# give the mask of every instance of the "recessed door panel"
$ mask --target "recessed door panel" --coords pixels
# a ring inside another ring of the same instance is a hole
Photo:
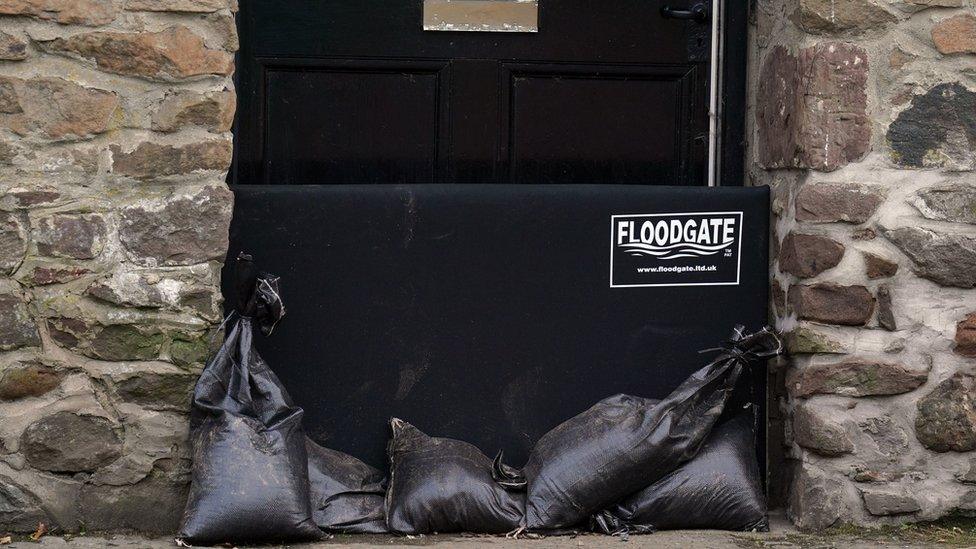
[[[294,183],[381,183],[434,182],[437,169],[440,122],[440,71],[403,69],[293,68],[268,70],[266,93],[270,100],[267,107],[267,144],[265,178],[269,181],[288,181]]]
[[[685,175],[681,169],[688,156],[684,127],[695,105],[686,103],[683,75],[630,72],[589,73],[583,72],[533,72],[513,72],[510,83],[510,120],[508,150],[511,181],[517,183],[587,183],[605,181],[628,184],[665,181],[682,184]]]

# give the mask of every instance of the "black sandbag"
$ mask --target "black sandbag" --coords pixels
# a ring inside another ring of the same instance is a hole
[[[510,469],[501,465],[499,456],[494,464],[475,446],[458,440],[430,437],[408,423],[394,418],[391,422],[392,434],[388,449],[391,468],[390,485],[386,498],[387,525],[392,532],[405,535],[455,532],[504,533],[516,530],[522,521],[524,509],[524,483],[516,481],[512,485],[505,481]]]
[[[190,417],[190,437],[193,459],[191,488],[177,539],[194,544],[306,541],[320,539],[322,534],[313,521],[309,497],[308,472],[304,433],[301,424],[303,410],[295,405],[278,379],[254,348],[252,339],[255,323],[268,336],[285,312],[280,300],[277,277],[266,273],[254,275],[249,256],[238,257],[239,295],[247,301],[238,304],[236,319],[231,322],[223,345],[208,362],[195,388]]]
[[[378,534],[387,532],[384,509],[385,501],[385,478],[380,471],[347,454],[323,447],[307,438],[306,445],[311,502],[314,520],[319,528],[328,532]]]
[[[745,412],[715,427],[697,456],[656,482],[592,518],[594,529],[610,535],[619,532],[646,533],[656,530],[687,529],[715,529],[739,531],[768,531],[768,519],[767,506],[760,480],[755,444],[754,413]]]
[[[618,395],[602,400],[589,409],[556,427],[537,442],[524,469],[527,481],[526,526],[530,531],[557,531],[579,527],[591,516],[654,482],[695,456],[719,417],[744,367],[779,353],[780,343],[768,328],[747,336],[739,326],[716,359],[693,374],[660,403],[637,397]]]

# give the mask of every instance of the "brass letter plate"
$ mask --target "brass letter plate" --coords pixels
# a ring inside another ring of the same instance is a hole
[[[425,31],[495,32],[523,32],[527,33],[538,32],[538,0],[424,0],[423,22]]]

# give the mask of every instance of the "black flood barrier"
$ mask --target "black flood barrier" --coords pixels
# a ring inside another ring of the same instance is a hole
[[[766,323],[768,282],[768,189],[598,185],[444,185],[440,186],[244,185],[233,187],[236,199],[229,258],[246,249],[288,282],[288,293],[299,301],[273,336],[256,344],[305,413],[305,433],[319,443],[384,469],[389,417],[403,417],[427,433],[471,442],[489,456],[502,448],[511,464],[522,466],[535,442],[546,432],[600,400],[620,392],[661,399],[701,366],[697,352],[726,338],[735,323],[754,331]],[[743,376],[734,399],[765,406],[765,374],[758,369]],[[225,275],[225,295],[233,304],[234,290]],[[764,435],[759,433],[757,454],[763,456]]]
[[[745,369],[758,366],[781,351],[780,342],[770,330],[764,329],[753,334],[744,334],[740,325],[726,346],[714,360],[690,376],[670,394],[658,403],[642,398],[626,395],[609,396],[582,413],[564,422],[541,438],[534,448],[524,469],[527,486],[525,527],[531,531],[558,531],[576,527],[593,514],[658,480],[684,463],[695,457],[724,411],[730,396]]]
[[[715,427],[699,454],[678,469],[629,497],[594,516],[592,521],[595,530],[607,534],[622,532],[641,533],[672,529],[717,529],[739,531],[768,531],[768,511],[759,474],[758,463],[754,452],[756,419],[753,412],[746,411]]]
[[[504,477],[495,479],[495,467],[500,466],[500,457],[494,463],[473,445],[459,440],[430,437],[405,421],[394,418],[390,423],[392,434],[389,444],[390,484],[386,497],[387,524],[392,532],[407,535],[419,534],[465,532],[498,534],[516,531],[522,522],[525,496],[524,485],[506,486]]]
[[[234,265],[239,285],[237,313],[230,322],[223,345],[208,362],[195,387],[190,418],[190,437],[193,461],[190,492],[177,538],[193,544],[274,541],[307,541],[323,536],[313,521],[309,497],[308,466],[302,422],[303,410],[294,405],[286,390],[253,346],[253,331],[256,324],[267,336],[285,312],[279,297],[278,278],[266,273],[255,274],[248,258],[242,256]]]
[[[385,477],[380,471],[351,456],[321,446],[307,438],[306,443],[311,503],[314,521],[319,528],[328,532],[378,534],[387,532],[384,510],[386,487]]]

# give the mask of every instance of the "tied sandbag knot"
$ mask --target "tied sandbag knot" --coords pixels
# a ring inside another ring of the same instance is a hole
[[[519,470],[504,463],[504,452],[499,450],[492,462],[492,477],[494,481],[508,491],[512,491],[516,492],[525,490],[527,483],[525,475]]]
[[[744,334],[745,327],[741,325],[737,325],[734,330],[733,336],[719,347],[704,349],[698,352],[702,354],[713,352],[719,352],[725,354],[729,358],[747,367],[760,361],[781,355],[783,351],[783,345],[781,340],[771,328],[767,326],[752,334]]]
[[[237,313],[244,318],[249,318],[258,325],[265,336],[271,335],[278,323],[287,313],[281,298],[279,277],[270,273],[257,271],[254,266],[252,256],[241,251],[237,258],[236,271],[238,299]]]

